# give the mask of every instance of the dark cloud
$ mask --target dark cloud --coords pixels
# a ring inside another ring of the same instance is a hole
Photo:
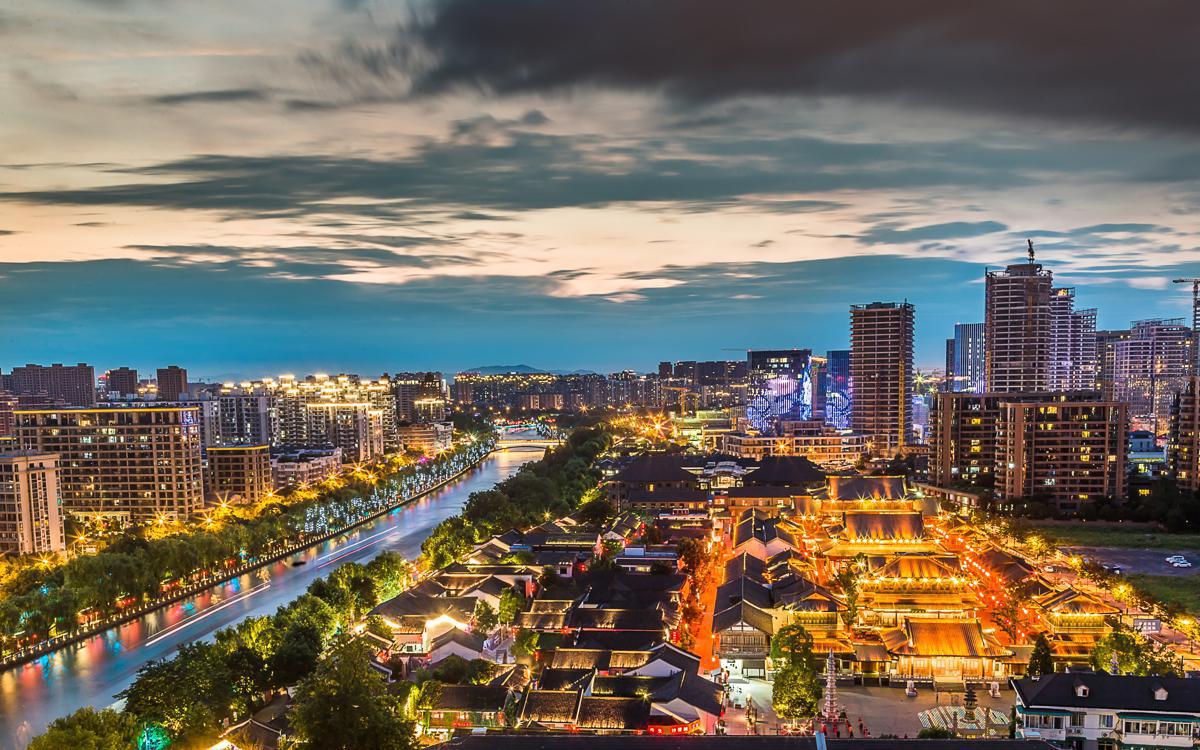
[[[936,224],[903,229],[900,225],[890,223],[878,225],[856,237],[866,245],[883,244],[894,244],[932,240],[946,240],[971,238],[1004,231],[1009,227],[996,221],[964,222],[959,221]]]
[[[691,211],[726,209],[786,213],[815,212],[842,207],[837,190],[1001,189],[1034,184],[1055,170],[1065,173],[1145,167],[1176,153],[1113,156],[1108,144],[1080,142],[1061,145],[1049,153],[1040,150],[990,146],[964,140],[913,143],[845,142],[811,136],[648,137],[633,141],[613,141],[602,136],[553,134],[527,129],[541,117],[528,114],[516,121],[485,117],[456,122],[448,139],[424,141],[412,154],[388,160],[343,156],[303,155],[255,156],[202,155],[156,165],[109,170],[111,174],[135,180],[99,187],[0,193],[0,200],[81,205],[131,205],[220,211],[229,216],[289,218],[303,216],[335,226],[340,217],[353,216],[389,221],[430,222],[466,211],[509,213],[523,210],[635,203]],[[819,200],[795,196],[836,194]]]
[[[227,103],[250,102],[265,102],[270,100],[272,93],[269,89],[253,88],[242,88],[238,89],[226,89],[199,91],[153,96],[145,100],[150,104],[166,106],[174,106],[198,103]]]
[[[1011,0],[1004,2],[845,0],[833,3],[810,0],[654,0],[506,0],[448,0],[430,5],[383,45],[349,41],[330,54],[308,56],[305,60],[347,86],[379,91],[380,85],[403,88],[407,95],[428,95],[463,88],[506,94],[568,90],[580,86],[606,86],[661,91],[688,100],[706,100],[750,94],[848,95],[923,102],[977,110],[1195,130],[1200,128],[1200,81],[1186,71],[1200,69],[1200,5],[1193,0]]]

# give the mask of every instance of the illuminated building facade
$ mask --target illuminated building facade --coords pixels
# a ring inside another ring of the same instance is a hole
[[[980,393],[984,390],[985,374],[985,341],[984,332],[985,324],[981,323],[955,324],[955,337],[947,342],[951,353],[947,358],[947,377],[952,391]]]
[[[273,489],[270,449],[267,444],[251,445],[211,446],[206,449],[205,492],[210,504],[221,502],[257,502]]]
[[[985,331],[985,378],[987,390],[993,392],[1039,392],[1048,390],[1051,359],[1052,321],[1051,302],[1052,274],[1039,263],[1012,264],[1003,271],[989,271],[986,276]]]
[[[1169,470],[1172,476],[1181,486],[1196,492],[1200,492],[1200,377],[1194,376],[1189,378],[1186,386],[1175,399],[1171,413],[1168,449]]]
[[[1021,403],[1007,402],[1002,405],[1003,413],[997,431],[997,454],[995,496],[1003,503],[1036,500],[1048,502],[1062,511],[1073,512],[1102,498],[1121,499],[1125,497],[1128,409],[1125,403],[1107,401],[1046,400]]]
[[[885,455],[893,454],[911,442],[915,307],[909,303],[875,303],[851,307],[851,334],[852,430],[868,437],[873,441],[874,452]]]
[[[138,406],[134,407],[17,410],[17,438],[20,449],[59,454],[59,478],[64,510],[78,515],[109,517],[124,521],[149,521],[163,516],[183,520],[203,506],[203,479],[198,408],[187,406]]]
[[[1095,309],[1074,310],[1075,288],[1053,288],[1050,299],[1051,317],[1051,343],[1049,381],[1049,389],[1059,391],[1089,389],[1094,387],[1097,381],[1096,318],[1098,313]]]
[[[810,420],[813,414],[813,388],[811,350],[756,350],[748,352],[747,360],[749,384],[746,407],[748,419],[755,430],[765,433],[774,433],[780,420]]]
[[[189,393],[189,388],[187,370],[174,365],[157,369],[157,400],[172,402],[187,398]]]
[[[65,550],[64,529],[58,478],[58,455],[37,452],[16,451],[0,454],[0,554],[23,555],[52,554]]]
[[[46,366],[31,364],[15,368],[5,377],[6,389],[18,396],[45,396],[48,404],[87,407],[94,406],[97,402],[95,371],[92,366],[82,363],[72,366],[65,366],[61,364]]]
[[[1194,341],[1191,330],[1180,319],[1135,321],[1127,337],[1113,343],[1112,398],[1129,404],[1133,428],[1151,430],[1157,436],[1167,435],[1170,411],[1175,395],[1184,389],[1188,376],[1192,374],[1192,348]]]

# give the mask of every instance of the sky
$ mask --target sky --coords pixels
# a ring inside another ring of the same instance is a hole
[[[1200,275],[1200,81],[1200,5],[1191,0],[964,3],[959,0],[746,0],[408,0],[11,0],[0,7],[0,369],[30,362],[90,362],[98,367],[183,365],[195,376],[219,379],[285,372],[388,371],[517,363],[557,369],[650,370],[662,359],[741,358],[747,348],[845,348],[850,304],[907,300],[916,304],[918,365],[938,366],[955,322],[982,321],[984,270],[1022,260],[1028,238],[1059,285],[1076,287],[1079,306],[1098,308],[1100,328],[1119,328],[1136,319],[1190,315],[1188,292],[1171,278]]]

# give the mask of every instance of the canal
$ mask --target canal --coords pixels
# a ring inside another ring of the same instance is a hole
[[[493,454],[478,467],[453,483],[343,535],[97,635],[0,674],[0,750],[21,750],[54,719],[84,706],[107,707],[115,702],[115,695],[129,685],[139,668],[148,661],[170,656],[184,643],[211,638],[214,632],[250,616],[267,615],[301,595],[315,578],[326,576],[337,565],[348,562],[365,563],[384,550],[396,551],[411,560],[419,554],[421,543],[439,522],[457,513],[472,492],[487,489],[516,472],[521,465],[542,457],[542,450],[511,450]],[[305,565],[292,565],[296,560],[305,560]]]

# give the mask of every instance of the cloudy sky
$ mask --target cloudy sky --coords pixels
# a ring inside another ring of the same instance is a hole
[[[98,366],[180,364],[209,377],[316,369],[374,371],[521,363],[553,368],[650,369],[658,359],[737,357],[750,347],[845,347],[849,304],[907,299],[917,305],[918,364],[936,365],[954,322],[981,321],[983,270],[1020,259],[1029,237],[1060,284],[1077,286],[1079,303],[1100,308],[1100,326],[1189,314],[1187,295],[1169,279],[1200,274],[1200,75],[1200,5],[1193,0],[1012,0],[1005,2],[842,0],[440,0],[9,0],[0,14],[0,368],[31,361],[90,361]]]

